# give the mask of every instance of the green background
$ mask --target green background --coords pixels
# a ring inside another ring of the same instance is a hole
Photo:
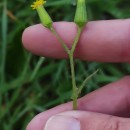
[[[33,79],[31,79],[34,69],[40,58],[40,57],[31,54],[24,49],[21,42],[22,33],[25,28],[29,26],[40,22],[39,21],[36,11],[31,11],[30,4],[34,1],[30,0],[2,0],[0,3],[0,130],[24,130],[27,124],[35,115],[39,113],[55,106],[62,103],[66,102],[70,100],[71,92],[71,84],[69,64],[67,60],[59,60],[46,58],[42,59],[41,66],[39,70]],[[119,79],[125,75],[128,75],[130,72],[130,65],[126,63],[119,64],[105,63],[86,62],[75,60],[76,68],[76,79],[79,85],[85,77],[89,75],[97,69],[100,68],[100,72],[91,79],[85,87],[82,96],[106,84],[114,81]],[[130,0],[87,0],[87,7],[89,20],[125,19],[130,17]],[[48,0],[46,7],[47,10],[55,22],[56,21],[73,21],[74,13],[75,13],[76,1],[74,0]]]

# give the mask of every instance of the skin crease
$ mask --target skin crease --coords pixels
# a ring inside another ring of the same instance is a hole
[[[110,127],[110,130],[129,130],[130,128],[129,123],[130,125],[130,120],[126,118],[120,118],[123,117],[130,117],[130,77],[128,76],[119,80],[105,86],[100,89],[93,92],[79,99],[78,104],[78,110],[80,110],[76,114],[80,116],[76,117],[81,123],[81,125],[87,126],[81,129],[83,130],[98,130],[100,129],[107,130],[106,128]],[[112,62],[130,62],[130,20],[128,19],[126,20],[119,20],[101,21],[97,21],[89,22],[85,28],[79,41],[78,45],[76,49],[75,57],[84,60],[89,61]],[[40,55],[47,57],[58,58],[68,58],[60,44],[53,34],[48,30],[40,25],[35,25],[26,29],[23,34],[22,39],[24,47],[28,50],[35,54]],[[70,115],[75,118],[75,117],[75,112],[71,111],[72,109],[71,103],[66,103],[39,114],[35,117],[32,120],[27,127],[27,130],[43,130],[44,127],[48,118],[52,116],[57,114]],[[64,22],[53,23],[56,30],[69,47],[71,47],[71,44],[76,34],[76,27],[74,23]],[[109,120],[115,123],[113,125],[110,121],[110,126],[105,126],[106,121],[109,121]],[[84,120],[83,115],[89,115],[89,119],[87,116]],[[93,124],[93,120],[97,123],[97,127]],[[118,126],[118,128],[113,128]],[[90,116],[92,120],[90,120]],[[94,128],[90,128],[93,126]]]

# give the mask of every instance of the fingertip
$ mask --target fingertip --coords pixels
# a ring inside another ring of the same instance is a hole
[[[39,114],[33,118],[29,123],[26,128],[26,130],[42,130],[44,124],[44,120],[41,116],[41,114]]]
[[[26,128],[26,130],[43,130],[43,128],[47,120],[54,115],[55,115],[59,113],[65,111],[73,109],[72,108],[71,104],[70,103],[66,103],[68,104],[61,105],[46,111],[39,114],[34,117],[29,123]]]
[[[33,25],[29,27],[26,28],[23,33],[22,37],[22,41],[23,45],[27,50],[32,52],[33,53],[38,53],[36,52],[37,46],[38,48],[40,44],[41,46],[43,41],[41,41],[41,37],[42,37],[46,34],[48,30],[40,24],[36,24],[38,25]]]
[[[26,130],[35,130],[34,126],[35,128],[35,121],[33,126],[33,122],[32,124],[33,120],[31,120],[28,125],[27,124]]]
[[[29,43],[27,42],[28,38],[28,35],[30,31],[30,27],[28,27],[23,31],[22,38],[22,42],[24,47],[26,48],[26,43]]]

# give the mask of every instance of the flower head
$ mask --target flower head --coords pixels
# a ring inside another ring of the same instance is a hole
[[[40,6],[45,4],[47,2],[44,0],[35,0],[37,1],[33,2],[32,6],[31,4],[32,9],[36,9]]]
[[[36,0],[31,6],[34,10],[35,8],[38,14],[40,19],[43,26],[48,28],[51,29],[52,25],[53,22],[51,18],[45,9],[44,6],[41,5],[43,5],[47,2],[44,0]]]
[[[88,21],[87,18],[86,3],[85,0],[77,0],[77,7],[74,21],[78,26],[83,27],[86,23]]]

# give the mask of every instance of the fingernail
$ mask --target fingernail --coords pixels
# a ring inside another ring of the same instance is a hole
[[[60,115],[56,115],[58,116],[54,116],[50,118],[47,122],[45,126],[45,129],[43,130],[80,130],[80,122],[76,119],[71,117]]]

